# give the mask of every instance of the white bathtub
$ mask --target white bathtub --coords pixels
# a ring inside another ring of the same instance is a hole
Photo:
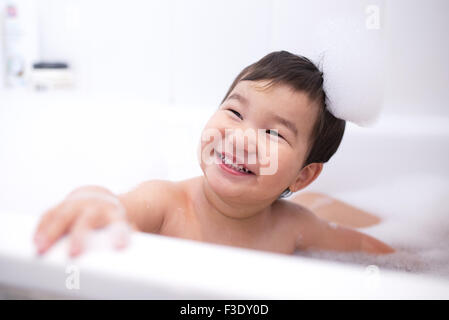
[[[357,254],[299,253],[293,257],[176,239],[147,234],[134,234],[129,248],[122,252],[114,252],[105,245],[105,231],[96,232],[91,239],[92,249],[76,260],[68,260],[65,240],[60,241],[45,257],[36,258],[31,242],[32,233],[40,214],[75,187],[87,183],[101,184],[117,192],[121,192],[146,179],[159,178],[178,180],[201,174],[196,159],[195,150],[201,129],[214,107],[168,106],[121,98],[86,97],[69,93],[54,95],[15,92],[4,95],[0,107],[0,263],[0,298],[26,297],[31,298],[208,298],[275,298],[449,298],[448,244],[449,240],[448,192],[449,162],[449,119],[383,117],[374,129],[362,129],[349,124],[341,148],[325,169],[321,177],[307,189],[325,192],[380,215],[384,220],[380,225],[362,230],[395,246],[399,252],[389,257],[362,256]],[[68,288],[79,271],[79,288]],[[170,130],[178,134],[164,134]]]

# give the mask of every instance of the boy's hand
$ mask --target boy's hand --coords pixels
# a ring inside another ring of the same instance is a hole
[[[37,248],[38,254],[43,254],[64,234],[69,233],[70,240],[70,247],[69,252],[71,256],[75,256],[81,253],[84,247],[84,241],[88,232],[93,229],[100,228],[109,225],[114,227],[113,241],[116,248],[121,248],[127,245],[130,229],[127,219],[125,208],[116,196],[105,188],[89,186],[77,189],[68,195],[63,201],[53,208],[47,211],[43,216],[38,226],[34,236],[34,242]]]

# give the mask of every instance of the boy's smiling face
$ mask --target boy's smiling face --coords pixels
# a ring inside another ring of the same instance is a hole
[[[249,204],[264,200],[274,201],[288,187],[299,190],[315,179],[319,172],[311,179],[310,167],[302,169],[310,146],[310,138],[318,113],[318,107],[311,102],[306,94],[295,90],[287,85],[279,84],[268,86],[269,81],[240,81],[231,92],[207,123],[202,133],[213,132],[214,138],[201,140],[201,167],[209,185],[218,196]],[[265,152],[276,144],[277,157],[270,156],[270,165],[276,168],[272,174],[262,174],[261,153]],[[243,164],[244,170],[234,169],[222,161]],[[238,132],[249,132],[255,132],[254,138],[245,138]],[[248,160],[255,155],[256,162]],[[222,159],[226,152],[227,160]],[[278,133],[271,131],[269,129],[276,129]],[[237,160],[233,159],[233,155],[237,155]]]

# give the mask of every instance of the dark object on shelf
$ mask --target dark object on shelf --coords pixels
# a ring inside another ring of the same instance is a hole
[[[33,69],[68,69],[69,67],[67,63],[59,62],[37,62],[33,64]]]

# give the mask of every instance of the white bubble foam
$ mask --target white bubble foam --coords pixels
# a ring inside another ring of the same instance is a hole
[[[374,124],[380,115],[384,98],[385,68],[386,53],[385,48],[385,39],[382,29],[373,30],[366,27],[363,15],[359,15],[359,19],[333,18],[320,28],[317,37],[317,47],[321,49],[310,57],[320,65],[324,75],[324,86],[328,99],[328,110],[337,117],[354,123],[361,126],[368,126]]]

